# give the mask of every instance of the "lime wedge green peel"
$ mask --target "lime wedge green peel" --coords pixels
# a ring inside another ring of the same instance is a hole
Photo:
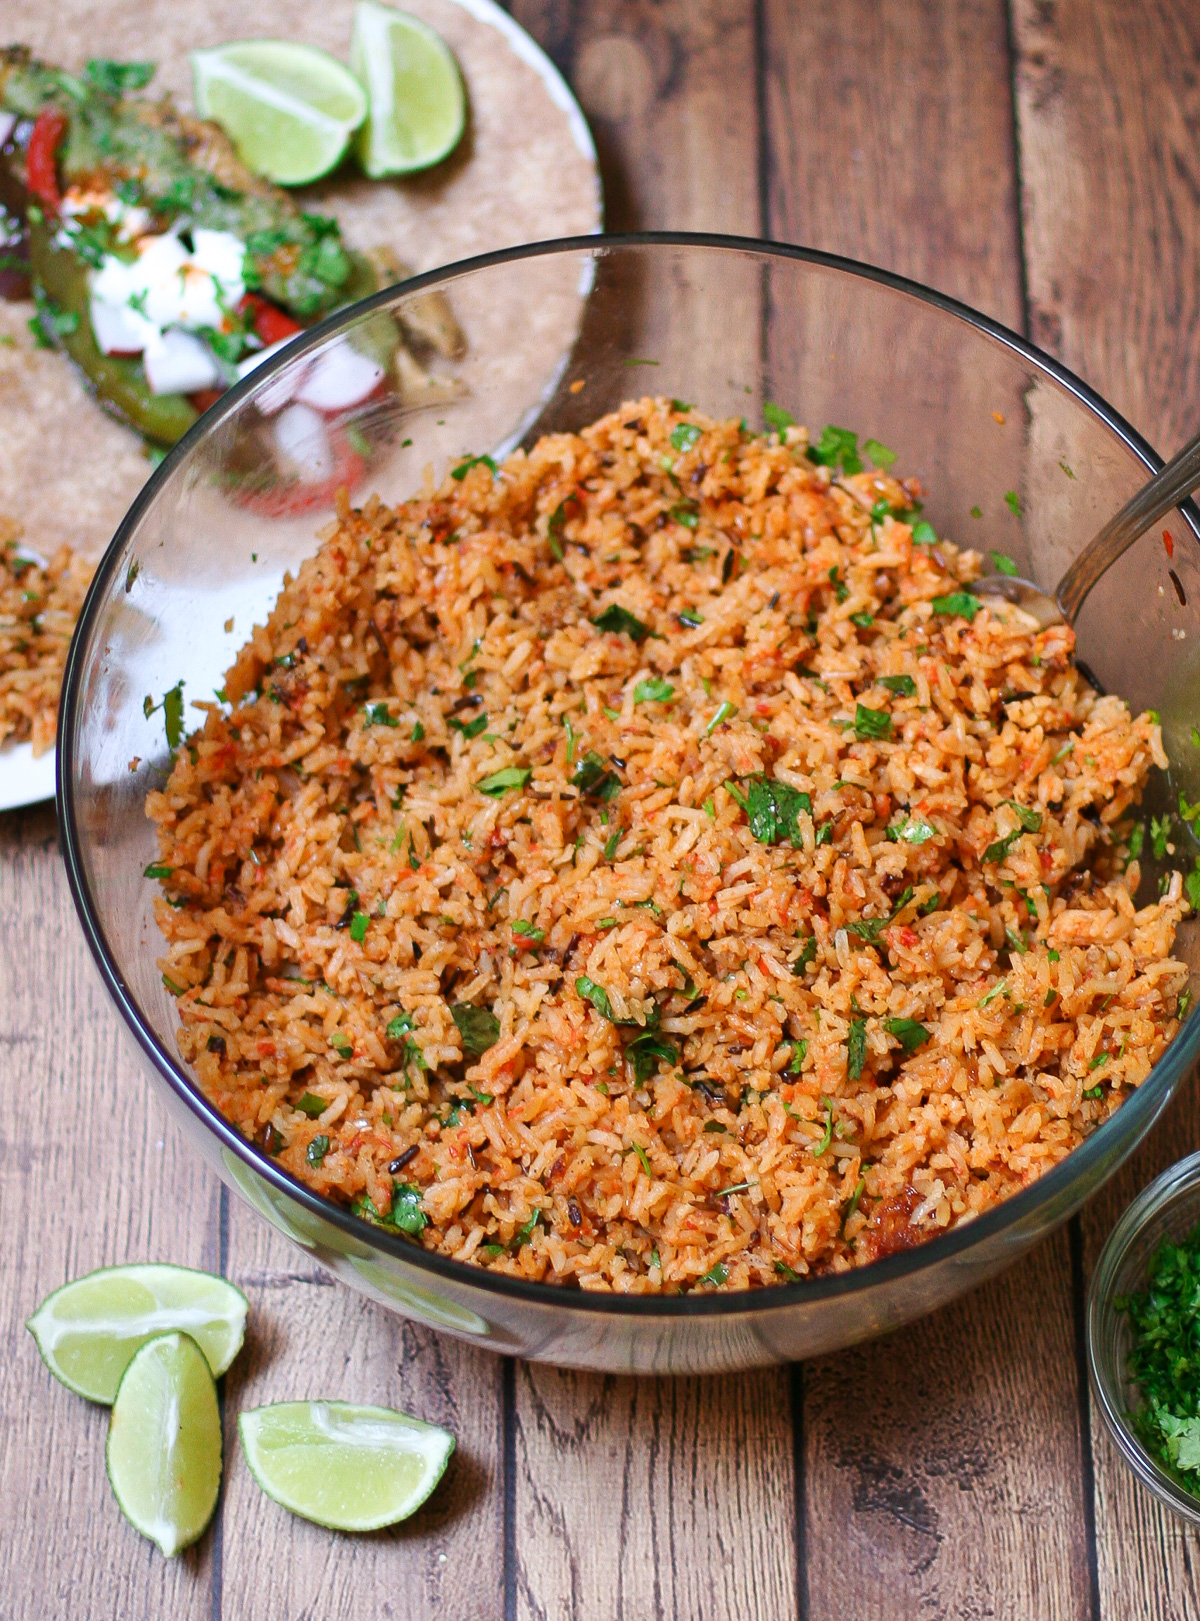
[[[225,1372],[242,1345],[248,1304],[242,1292],[224,1280],[205,1273],[167,1264],[135,1264],[99,1270],[63,1286],[43,1302],[27,1324],[49,1369],[70,1390],[95,1402],[112,1403],[123,1375],[139,1348],[155,1335],[183,1329],[200,1346],[215,1377]]]
[[[355,9],[350,58],[352,67],[366,89],[370,110],[357,138],[357,154],[363,170],[372,178],[410,173],[430,167],[445,158],[457,144],[465,127],[466,103],[462,80],[452,53],[438,34],[416,18],[372,0],[360,0]]]
[[[212,1518],[219,1492],[222,1463],[222,1432],[215,1385],[206,1357],[196,1342],[183,1332],[156,1336],[141,1347],[126,1369],[113,1404],[106,1451],[109,1478],[120,1507],[132,1525],[169,1557],[197,1540]]]
[[[240,1414],[238,1422],[243,1449],[253,1477],[266,1494],[289,1511],[331,1529],[352,1532],[372,1531],[406,1518],[423,1504],[443,1475],[456,1441],[448,1431],[386,1408],[354,1406],[338,1402],[304,1401],[263,1407]]]
[[[250,169],[281,185],[304,185],[330,172],[342,160],[353,134],[367,116],[367,99],[355,76],[340,62],[315,47],[279,40],[243,41],[191,53],[195,104],[199,115],[220,124],[232,140],[240,158]]]

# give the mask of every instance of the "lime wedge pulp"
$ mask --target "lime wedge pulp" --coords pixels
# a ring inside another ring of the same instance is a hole
[[[46,1365],[71,1391],[97,1402],[112,1403],[124,1372],[139,1348],[153,1336],[171,1330],[185,1330],[201,1347],[215,1376],[224,1373],[242,1345],[248,1304],[242,1292],[224,1280],[202,1272],[165,1264],[135,1264],[99,1270],[69,1283],[48,1296],[28,1322]]]
[[[418,19],[374,0],[360,0],[355,9],[350,64],[366,89],[370,110],[357,138],[357,153],[363,170],[372,178],[409,173],[430,167],[445,158],[457,144],[464,130],[466,105],[463,83],[453,56],[441,37]]]
[[[354,1532],[372,1531],[408,1517],[425,1501],[443,1475],[456,1441],[449,1432],[387,1408],[354,1406],[340,1402],[304,1401],[267,1406],[242,1413],[238,1421],[243,1450],[254,1479],[269,1497],[294,1513],[331,1529]]]
[[[246,167],[281,185],[300,185],[316,180],[334,168],[344,155],[351,137],[367,115],[367,101],[359,82],[345,66],[318,48],[282,40],[252,40],[191,52],[196,112],[224,127]]]
[[[222,1463],[222,1433],[215,1384],[206,1358],[194,1340],[182,1332],[156,1336],[141,1347],[124,1373],[113,1405],[106,1450],[108,1475],[119,1505],[131,1524],[170,1557],[197,1540],[211,1520],[219,1492]]]

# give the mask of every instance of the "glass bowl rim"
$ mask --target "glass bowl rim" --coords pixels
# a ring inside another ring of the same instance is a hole
[[[1107,1379],[1101,1372],[1098,1350],[1102,1316],[1113,1310],[1113,1284],[1120,1265],[1130,1247],[1149,1223],[1178,1197],[1194,1200],[1196,1224],[1200,1225],[1200,1150],[1170,1165],[1138,1193],[1122,1213],[1100,1252],[1089,1284],[1085,1315],[1085,1332],[1090,1386],[1106,1427],[1122,1459],[1144,1486],[1178,1516],[1200,1527],[1200,1496],[1185,1492],[1157,1462],[1125,1420],[1115,1401]]]
[[[518,245],[445,265],[391,286],[326,318],[231,388],[170,450],[129,507],[106,550],[86,596],[64,669],[57,738],[57,817],[72,898],[102,981],[152,1068],[219,1144],[280,1193],[361,1243],[457,1286],[550,1308],[624,1318],[739,1317],[787,1309],[871,1290],[923,1271],[1015,1226],[1041,1207],[1065,1195],[1070,1215],[1070,1186],[1109,1150],[1119,1116],[1135,1128],[1120,1158],[1131,1152],[1155,1118],[1164,1093],[1171,1093],[1200,1053],[1200,1008],[1196,1009],[1142,1085],[1100,1128],[1042,1177],[987,1212],[909,1250],[840,1273],[728,1293],[660,1295],[597,1293],[548,1282],[520,1279],[455,1260],[361,1220],[284,1171],[222,1116],[158,1041],[115,963],[87,881],[75,805],[74,736],[86,647],[125,542],[154,502],[172,472],[283,367],[401,295],[443,285],[466,274],[533,258],[585,253],[597,257],[623,249],[700,248],[781,261],[798,261],[911,296],[991,338],[1063,387],[1125,444],[1153,475],[1163,460],[1121,415],[1076,375],[1013,330],[948,295],[885,269],[816,249],[726,234],[657,231],[583,235]],[[1178,510],[1200,543],[1200,514],[1189,498]]]

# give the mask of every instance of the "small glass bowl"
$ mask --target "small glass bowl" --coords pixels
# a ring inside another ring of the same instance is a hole
[[[1086,1335],[1091,1386],[1106,1425],[1123,1458],[1144,1485],[1168,1508],[1194,1526],[1200,1527],[1200,1499],[1185,1491],[1160,1467],[1141,1442],[1128,1419],[1140,1399],[1128,1369],[1132,1338],[1128,1315],[1117,1310],[1114,1301],[1145,1289],[1149,1262],[1165,1238],[1178,1241],[1200,1224],[1200,1153],[1195,1153],[1172,1166],[1155,1180],[1129,1205],[1105,1244],[1091,1281],[1087,1302]]]

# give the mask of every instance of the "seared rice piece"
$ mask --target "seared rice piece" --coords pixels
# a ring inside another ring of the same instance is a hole
[[[20,546],[20,527],[11,520],[0,518],[0,744],[31,741],[35,757],[54,745],[60,690],[67,652],[94,566],[64,544],[44,568],[31,560]]]
[[[1145,1078],[1175,1032],[1186,969],[1170,953],[1185,903],[1177,873],[1158,902],[1139,909],[1122,833],[1152,765],[1166,764],[1156,719],[1094,692],[1072,666],[1073,633],[964,592],[980,561],[946,541],[914,544],[916,483],[869,470],[845,478],[810,460],[803,429],[766,436],[643,398],[576,435],[552,435],[498,467],[474,460],[399,508],[346,508],[230,669],[225,692],[147,803],[169,874],[157,905],[167,986],[179,996],[181,1051],[214,1104],[301,1180],[447,1255],[525,1277],[631,1292],[762,1285],[870,1262],[989,1209],[1069,1154]]]

